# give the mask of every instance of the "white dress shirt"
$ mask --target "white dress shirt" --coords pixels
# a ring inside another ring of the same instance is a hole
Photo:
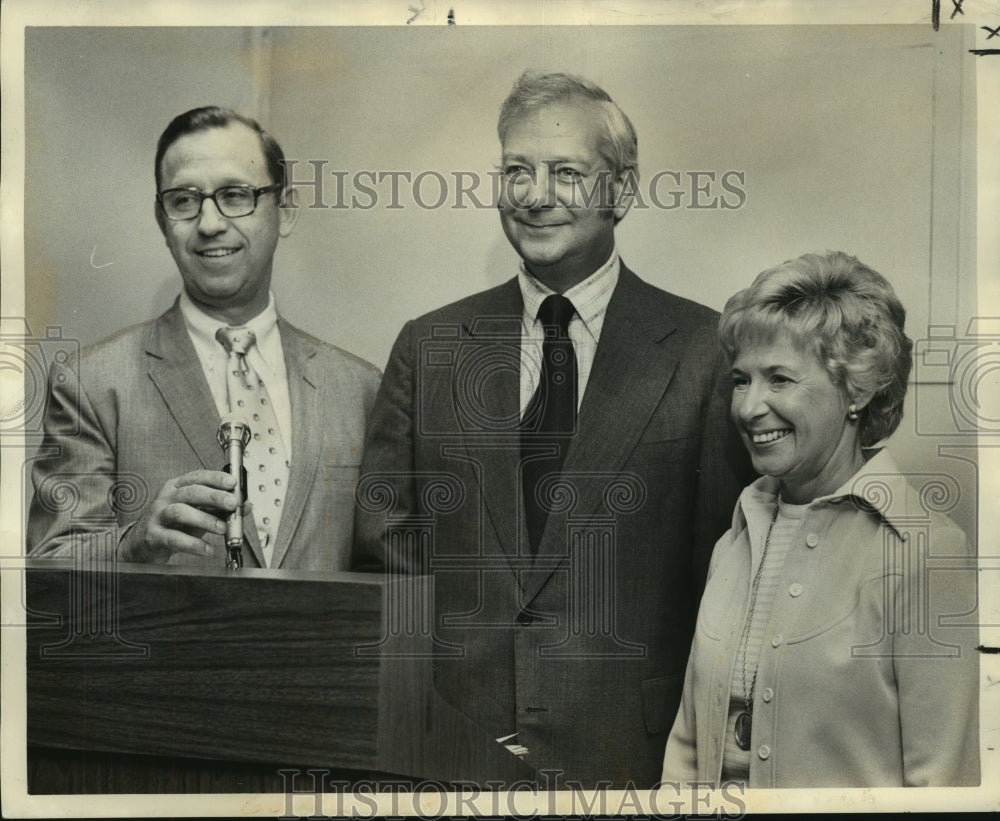
[[[290,399],[287,375],[280,334],[277,327],[277,315],[275,301],[272,292],[267,306],[263,312],[244,324],[255,333],[256,343],[247,353],[247,360],[264,382],[273,405],[286,451],[290,453],[292,429]],[[207,315],[193,303],[186,292],[181,292],[179,306],[194,347],[200,361],[220,416],[224,416],[229,412],[227,395],[226,372],[228,354],[215,337],[217,330],[226,324]]]

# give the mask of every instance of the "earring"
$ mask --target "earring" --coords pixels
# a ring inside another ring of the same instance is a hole
[[[857,406],[853,403],[849,405],[847,417],[850,421],[857,421],[859,417],[857,410]]]

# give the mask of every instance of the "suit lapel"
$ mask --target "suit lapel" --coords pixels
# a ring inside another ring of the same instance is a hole
[[[174,305],[158,319],[151,329],[146,348],[149,376],[160,394],[166,408],[197,457],[201,468],[220,471],[226,460],[217,439],[218,426],[220,418],[201,364],[186,328],[176,300]],[[259,566],[263,566],[263,558],[252,517],[248,512],[244,517],[244,532]]]
[[[167,409],[198,458],[202,468],[218,470],[224,462],[224,456],[216,438],[219,416],[200,362],[185,326],[176,301],[174,306],[159,318],[152,328],[146,350],[150,377],[156,386]]]
[[[469,459],[482,467],[476,471],[486,512],[489,516],[503,551],[512,562],[518,558],[519,545],[526,545],[527,539],[521,508],[519,467],[520,463],[520,353],[523,304],[517,280],[513,279],[486,295],[477,305],[472,320],[464,324],[463,332],[476,343],[460,347],[452,400],[455,408],[469,407],[470,401],[482,409],[479,419],[466,420],[464,440],[465,449]],[[465,376],[485,377],[476,385]]]
[[[608,307],[595,358],[579,413],[577,433],[572,442],[562,469],[565,475],[593,473],[615,473],[620,471],[659,404],[674,372],[678,360],[659,343],[674,332],[676,325],[665,312],[659,300],[649,298],[656,293],[623,265],[618,283]],[[549,517],[539,548],[539,556],[565,556],[567,551],[565,533],[567,518],[566,514],[554,514]],[[580,493],[571,515],[585,517],[592,514],[602,502],[607,480],[600,478],[588,480],[582,478],[577,483]],[[539,590],[552,572],[533,574],[532,596]]]
[[[315,477],[322,447],[316,439],[310,440],[310,435],[315,436],[318,425],[322,423],[320,395],[315,367],[316,348],[287,325],[282,319],[278,320],[286,369],[292,415],[292,436],[288,488],[272,558],[272,567],[280,567],[299,523]]]

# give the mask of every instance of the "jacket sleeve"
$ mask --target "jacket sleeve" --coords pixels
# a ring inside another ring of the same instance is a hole
[[[943,516],[932,519],[927,565],[917,561],[915,544],[901,582],[906,588],[897,590],[895,606],[895,632],[893,638],[893,664],[897,686],[905,786],[971,786],[980,784],[979,739],[979,684],[977,578],[975,553],[962,532]],[[925,601],[928,607],[925,613],[919,612]]]
[[[695,709],[695,696],[693,690],[693,666],[695,647],[688,659],[681,702],[666,744],[661,777],[661,782],[676,782],[682,785],[695,780],[697,776],[696,722]]]
[[[404,572],[414,569],[409,566],[412,558],[404,554],[401,546],[390,545],[386,534],[390,515],[394,522],[400,522],[417,512],[417,491],[414,473],[415,417],[415,358],[413,342],[414,328],[411,321],[401,331],[393,347],[371,412],[356,497],[355,534],[351,566],[353,570],[371,572]]]
[[[697,712],[696,708],[698,688],[708,688],[709,681],[697,682],[698,636],[696,627],[687,665],[681,702],[666,745],[661,777],[661,781],[686,783],[697,779],[700,771],[699,766],[699,756],[704,763],[711,751],[697,749]],[[734,514],[734,528],[726,532],[716,543],[719,548],[732,542],[735,537],[735,518]],[[708,575],[710,579],[723,552],[720,548],[712,551]]]
[[[103,425],[79,376],[79,360],[75,358],[64,364],[54,363],[49,374],[47,399],[43,423],[44,439],[31,468],[34,493],[29,510],[26,544],[28,554],[34,556],[71,557],[85,546],[114,550],[119,539],[118,512],[142,508],[148,500],[148,491],[140,476],[119,476],[115,451],[109,433]]]

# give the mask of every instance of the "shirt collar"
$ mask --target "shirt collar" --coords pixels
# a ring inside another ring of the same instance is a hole
[[[915,496],[915,492],[888,452],[882,448],[869,451],[870,456],[857,472],[833,493],[818,497],[809,504],[811,508],[826,505],[835,505],[851,502],[857,509],[877,515],[902,538],[907,522],[924,510]],[[773,506],[778,490],[778,480],[769,476],[761,476],[744,490],[737,505],[738,514],[744,515],[744,506],[748,509],[766,503]]]
[[[599,268],[584,280],[566,291],[563,295],[572,301],[578,315],[595,339],[599,337],[600,325],[599,320],[603,318],[620,274],[620,263],[617,250],[613,249],[609,259]],[[533,322],[537,319],[538,312],[544,298],[556,292],[549,288],[528,271],[522,259],[518,279],[524,305],[525,316]]]
[[[915,491],[890,455],[884,448],[869,450],[870,456],[858,472],[832,494],[818,498],[816,502],[835,504],[851,501],[857,508],[878,514],[902,538],[907,525],[916,512],[926,513],[915,497]]]
[[[179,307],[187,327],[196,343],[206,348],[221,347],[214,337],[219,327],[227,327],[226,323],[209,316],[192,301],[186,291],[182,290],[179,299]],[[258,350],[264,358],[274,334],[277,334],[277,314],[274,293],[269,291],[268,303],[264,310],[241,326],[250,328],[256,336]]]

